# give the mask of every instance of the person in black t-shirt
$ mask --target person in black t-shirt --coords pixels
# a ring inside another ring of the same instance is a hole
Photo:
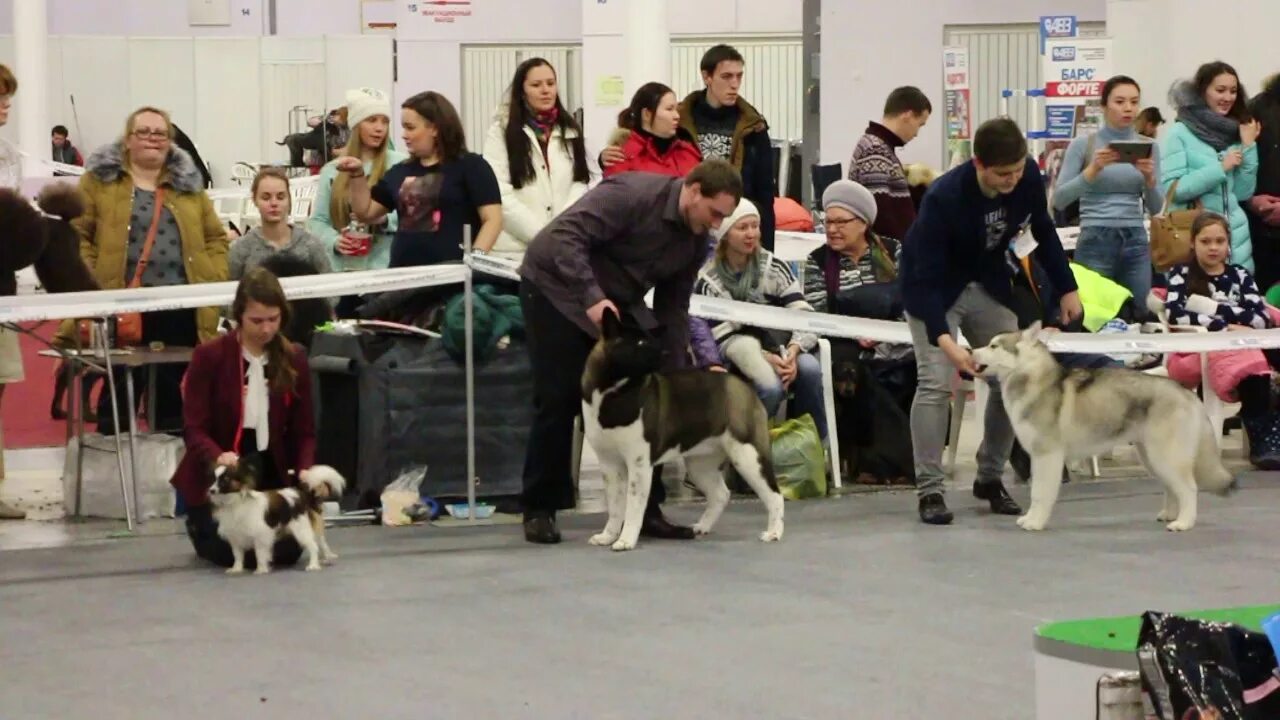
[[[398,212],[399,223],[391,249],[390,267],[417,266],[461,261],[465,225],[472,228],[473,248],[481,253],[490,251],[502,230],[501,191],[492,169],[482,156],[467,151],[463,127],[454,106],[440,94],[428,91],[416,95],[403,102],[401,115],[402,137],[410,158],[388,169],[378,183],[370,189],[360,157],[346,157],[338,160],[337,169],[350,175],[349,189],[352,214],[364,223],[377,224],[393,209]]]

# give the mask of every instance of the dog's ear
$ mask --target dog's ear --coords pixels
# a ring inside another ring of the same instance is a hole
[[[612,308],[605,308],[602,317],[602,337],[607,340],[615,339],[621,334],[622,326],[621,320]]]
[[[1023,331],[1021,339],[1025,341],[1033,341],[1037,340],[1042,330],[1042,321],[1036,320],[1028,327]]]

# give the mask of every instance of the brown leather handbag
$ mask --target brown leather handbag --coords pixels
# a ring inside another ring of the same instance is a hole
[[[1196,218],[1204,212],[1203,204],[1198,197],[1190,209],[1171,209],[1178,181],[1173,181],[1166,195],[1162,212],[1152,217],[1150,224],[1150,250],[1152,262],[1158,272],[1165,272],[1176,265],[1190,262],[1192,255],[1192,240],[1191,229]]]
[[[127,287],[132,289],[141,287],[142,280],[154,245],[163,208],[164,193],[163,188],[157,188],[155,195],[155,207],[152,219],[134,274]],[[114,346],[119,347],[132,347],[142,344],[142,314],[137,312],[118,314],[114,320]],[[81,346],[92,347],[92,320],[80,320],[78,324]]]

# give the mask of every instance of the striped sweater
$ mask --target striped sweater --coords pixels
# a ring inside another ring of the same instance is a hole
[[[805,301],[799,280],[788,265],[763,248],[758,251],[762,270],[759,284],[751,293],[752,301],[783,308],[813,311],[811,305]],[[694,293],[710,297],[730,300],[734,299],[714,268],[717,260],[714,256],[702,267],[694,286]],[[749,328],[741,323],[730,321],[716,322],[711,320],[711,330],[716,342],[723,344],[733,334],[745,331]],[[794,332],[789,342],[796,344],[804,351],[810,351],[816,344],[818,337],[812,333]]]

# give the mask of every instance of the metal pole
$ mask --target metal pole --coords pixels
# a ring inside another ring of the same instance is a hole
[[[130,499],[130,494],[126,485],[126,474],[123,455],[123,444],[120,438],[120,419],[119,405],[111,360],[110,345],[108,341],[107,324],[107,319],[103,318],[94,322],[95,336],[94,345],[102,347],[103,352],[105,371],[107,382],[106,390],[110,393],[117,462],[128,530],[132,532],[135,528],[133,510]]]
[[[127,394],[126,403],[129,413],[128,423],[129,433],[130,466],[133,506],[137,522],[140,524],[143,520],[140,500],[137,455],[137,428],[136,419],[137,411],[135,402],[133,369],[129,368],[126,373],[126,384]],[[149,421],[154,423],[154,419]]]
[[[464,311],[466,410],[466,437],[467,449],[466,456],[469,521],[474,523],[476,519],[476,478],[475,455],[475,397],[474,374],[473,319],[473,272],[468,262],[464,264]],[[472,228],[468,224],[464,229],[464,251],[469,259],[472,251]]]
[[[76,428],[77,446],[75,485],[74,516],[79,518],[82,507],[82,487],[83,469],[85,449],[84,444],[84,398],[83,377],[87,367],[81,362],[79,336],[77,331],[76,354],[74,362],[66,361],[65,367],[74,370],[70,378],[73,384],[74,406],[68,412],[74,412],[74,423]]]

